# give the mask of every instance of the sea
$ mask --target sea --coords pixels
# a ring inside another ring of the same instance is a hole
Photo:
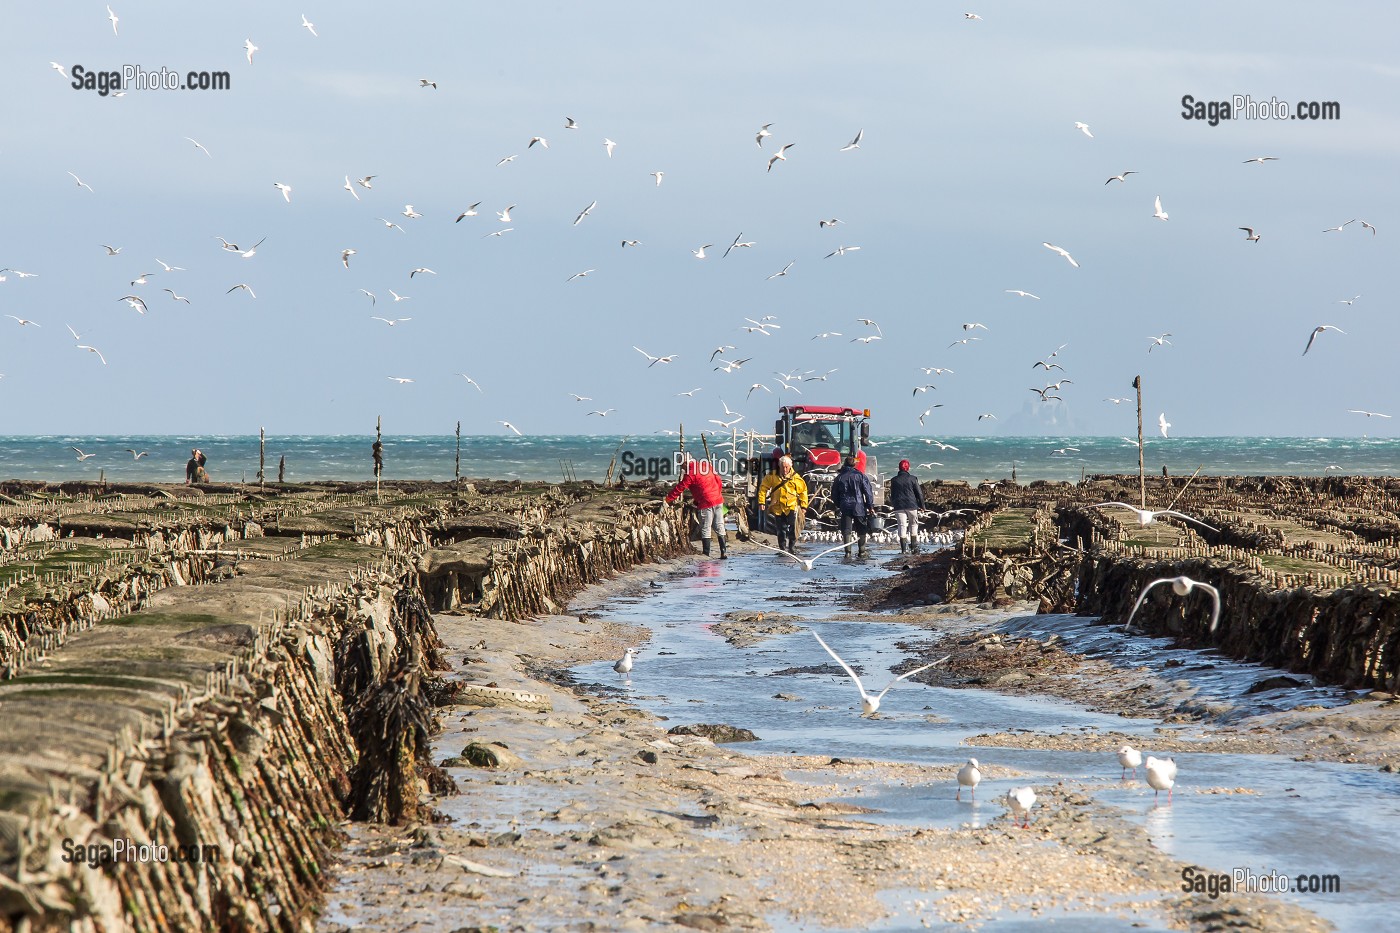
[[[612,464],[613,476],[634,480],[674,478],[678,438],[651,435],[631,437],[592,435],[463,436],[459,443],[453,435],[384,436],[384,480],[450,480],[458,477],[540,481],[603,480]],[[54,436],[0,436],[0,480],[150,482],[183,482],[185,464],[195,446],[205,452],[211,483],[257,483],[260,460],[259,436],[134,435]],[[1096,474],[1134,474],[1139,469],[1136,443],[1121,437],[945,437],[934,443],[926,437],[882,437],[866,453],[875,458],[879,476],[892,475],[900,459],[909,459],[918,478],[977,482],[1002,479],[1072,481]],[[1400,470],[1400,439],[1359,437],[1150,437],[1145,442],[1144,465],[1149,474],[1200,475],[1396,475]],[[269,435],[262,450],[266,482],[277,481],[280,465],[286,482],[373,480],[372,435]],[[722,468],[743,469],[715,438],[707,438]],[[698,437],[686,437],[688,451],[703,453]],[[80,461],[73,448],[92,455]],[[739,458],[750,454],[741,440]],[[768,449],[756,444],[755,456]]]

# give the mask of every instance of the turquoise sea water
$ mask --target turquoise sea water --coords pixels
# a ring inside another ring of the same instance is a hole
[[[54,436],[0,436],[0,480],[92,480],[181,482],[191,447],[204,450],[212,482],[255,482],[259,466],[258,436]],[[1078,480],[1083,473],[1132,473],[1137,471],[1137,449],[1118,437],[946,437],[939,440],[959,449],[942,449],[920,437],[885,437],[872,449],[882,475],[890,474],[901,457],[910,459],[921,479],[999,480],[1010,476],[1014,465],[1018,480]],[[1394,475],[1400,472],[1400,438],[1185,437],[1147,440],[1144,466],[1154,476],[1166,465],[1172,475],[1188,475],[1200,466],[1202,475]],[[602,480],[613,455],[621,450],[617,470],[639,469],[643,458],[670,458],[677,440],[664,437],[572,436],[463,436],[461,443],[461,476],[558,481],[567,467],[580,479]],[[267,480],[276,480],[279,458],[285,456],[287,481],[372,479],[371,436],[268,436],[266,444]],[[454,475],[454,436],[385,436],[385,479],[451,480]],[[80,463],[70,446],[95,455]],[[137,461],[125,448],[149,452]],[[698,450],[698,438],[688,438],[689,449]]]

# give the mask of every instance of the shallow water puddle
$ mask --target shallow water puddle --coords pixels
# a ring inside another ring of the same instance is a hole
[[[876,563],[825,561],[810,574],[773,555],[748,553],[687,568],[636,600],[613,600],[604,611],[609,618],[645,624],[653,630],[627,685],[603,662],[574,669],[581,681],[623,688],[633,703],[676,724],[710,722],[751,728],[762,741],[737,747],[758,752],[906,762],[949,767],[947,780],[878,784],[865,783],[843,800],[879,810],[861,819],[944,827],[985,825],[1006,812],[998,799],[1012,786],[1070,782],[1146,827],[1155,845],[1181,861],[1207,866],[1212,872],[1339,876],[1340,893],[1286,895],[1346,929],[1372,929],[1376,910],[1400,906],[1400,896],[1390,883],[1388,840],[1400,826],[1400,780],[1371,766],[1297,762],[1283,756],[1207,752],[1172,754],[1181,769],[1170,806],[1139,779],[1123,781],[1113,752],[965,746],[963,740],[982,733],[1028,730],[1038,733],[1113,732],[1134,736],[1134,745],[1151,755],[1159,721],[1098,713],[1061,700],[901,682],[884,697],[878,719],[860,720],[858,693],[807,631],[816,631],[860,674],[868,691],[878,692],[893,678],[890,669],[909,656],[895,645],[919,630],[874,616],[854,622],[848,609],[832,603],[866,581],[888,573]],[[1072,616],[1018,617],[988,611],[987,628],[1043,637],[1059,633],[1067,647],[1132,667],[1145,665],[1195,686],[1197,702],[1227,704],[1253,712],[1311,703],[1331,705],[1347,702],[1346,691],[1314,687],[1245,696],[1248,685],[1277,672],[1201,652],[1170,648],[1164,639],[1125,638],[1115,630]],[[711,628],[726,612],[785,612],[800,617],[797,633],[773,636],[749,648],[733,647]],[[986,774],[975,801],[956,801],[952,769],[977,756]],[[1058,918],[1067,929],[1124,929],[1128,921],[1075,915]],[[906,913],[881,929],[939,927],[931,915]],[[1044,920],[1003,914],[988,927],[1012,931]],[[774,673],[795,668],[828,672]]]

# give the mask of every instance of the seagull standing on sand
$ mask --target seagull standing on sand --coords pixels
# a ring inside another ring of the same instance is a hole
[[[1158,759],[1149,755],[1145,760],[1145,772],[1148,785],[1154,789],[1154,800],[1156,800],[1159,792],[1163,789],[1168,790],[1168,802],[1171,802],[1175,779],[1177,772],[1177,766],[1173,759]]]
[[[1004,798],[1013,816],[1013,822],[1027,829],[1029,825],[1029,813],[1038,799],[1032,787],[1026,786],[1008,791]]]
[[[975,789],[982,777],[978,760],[974,758],[969,758],[964,766],[957,771],[956,778],[959,786],[955,799],[960,801],[960,793],[963,786],[969,787],[972,798],[975,802]]]
[[[1313,329],[1303,353],[1304,356],[1311,347],[1316,337],[1325,331],[1332,330],[1342,334],[1347,333],[1334,325],[1320,325]]]
[[[1175,517],[1214,531],[1219,530],[1183,513],[1168,509],[1158,510],[1148,510],[1117,501],[1110,501],[1090,505],[1091,508],[1118,507],[1129,509],[1137,515],[1139,527],[1145,527],[1153,523],[1160,516],[1165,515]]]
[[[1136,768],[1142,764],[1143,757],[1141,752],[1125,744],[1117,751],[1117,757],[1123,772],[1122,779],[1126,779],[1127,770],[1131,769],[1136,779]]]
[[[855,683],[861,695],[862,717],[872,716],[877,713],[882,699],[897,683],[913,675],[943,663],[951,656],[946,656],[930,664],[916,668],[896,677],[878,694],[873,696],[867,693],[860,679],[847,663],[838,656],[821,638],[817,633],[813,632],[814,636],[828,654],[836,660]]]
[[[1211,632],[1215,631],[1218,624],[1221,608],[1220,594],[1217,588],[1208,584],[1183,575],[1177,577],[1157,579],[1151,582],[1142,590],[1124,627],[1124,631],[1131,631],[1132,620],[1142,605],[1151,589],[1159,584],[1170,583],[1174,593],[1179,596],[1188,596],[1194,588],[1199,588],[1209,593],[1213,601],[1213,610],[1210,627]]]

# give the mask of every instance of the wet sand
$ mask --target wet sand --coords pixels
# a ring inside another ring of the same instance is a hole
[[[563,614],[520,623],[449,615],[436,617],[457,679],[539,695],[530,704],[445,707],[436,760],[455,758],[471,743],[505,745],[498,768],[449,767],[462,792],[434,801],[448,822],[400,828],[347,825],[348,840],[321,924],[321,930],[620,929],[870,929],[889,916],[905,926],[973,928],[994,918],[1002,930],[1015,921],[1072,914],[1071,924],[1104,923],[1098,928],[1324,930],[1331,926],[1300,907],[1264,895],[1182,893],[1182,864],[1154,849],[1146,832],[1071,784],[1036,784],[1040,799],[1027,830],[998,815],[954,828],[883,823],[850,799],[883,787],[950,796],[956,767],[751,753],[696,737],[667,735],[666,725],[617,694],[593,695],[573,687],[570,665],[616,658],[648,634],[587,610],[647,590],[648,581],[680,565],[656,565],[588,590],[575,602],[589,618]],[[1161,706],[1132,701],[1135,674],[1049,646],[1013,645],[1005,652],[978,651],[977,620],[963,607],[919,607],[912,612],[862,616],[866,621],[911,625],[910,641],[926,641],[919,628],[937,627],[930,654],[962,638],[959,651],[1034,659],[1038,677],[991,686],[1087,700],[1107,695],[1127,715],[1163,715]],[[1376,734],[1392,740],[1395,703],[1366,702],[1333,710],[1279,714],[1270,722],[1198,723],[1200,734],[1230,750],[1347,756]],[[794,624],[792,615],[724,619],[729,642],[739,647]],[[1117,736],[986,735],[969,744],[1082,742],[1085,749],[1108,751]],[[971,663],[957,656],[937,677],[968,678]],[[1016,778],[1014,770],[987,765],[986,779]],[[1193,788],[1196,793],[1238,793],[1240,788]],[[1316,745],[1323,733],[1344,737],[1336,745]],[[1001,674],[1019,670],[1000,659]]]

